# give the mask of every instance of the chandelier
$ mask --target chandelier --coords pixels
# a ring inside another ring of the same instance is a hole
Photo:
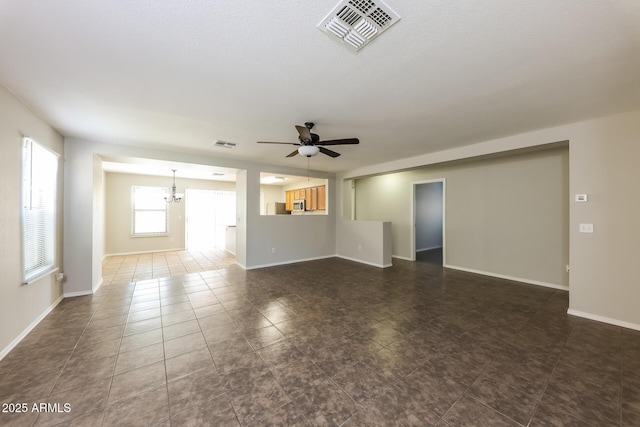
[[[180,203],[180,202],[184,196],[184,195],[180,193],[176,193],[175,175],[176,171],[175,169],[172,169],[173,175],[173,181],[172,190],[170,195],[165,196],[165,201],[168,203],[176,202],[174,203]]]

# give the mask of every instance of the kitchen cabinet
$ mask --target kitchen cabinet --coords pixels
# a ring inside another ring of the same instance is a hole
[[[293,211],[293,200],[305,200],[305,208],[307,211],[324,210],[326,209],[326,186],[322,185],[323,186],[310,187],[306,188],[289,190],[285,192],[286,198],[286,211]]]
[[[311,188],[307,188],[304,190],[305,194],[305,198],[304,196],[305,202],[305,210],[314,210],[316,209],[312,207],[311,192]]]
[[[312,210],[318,210],[317,206],[318,198],[317,196],[318,192],[318,187],[313,187],[311,188],[310,189],[310,196],[309,209]]]
[[[287,211],[292,211],[293,209],[293,202],[295,199],[293,190],[288,190],[290,191],[286,191],[286,207],[285,207]]]
[[[317,189],[317,210],[326,210],[326,187],[324,186],[318,186]]]

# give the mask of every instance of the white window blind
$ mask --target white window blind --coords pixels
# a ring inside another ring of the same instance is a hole
[[[167,189],[163,187],[155,187],[133,186],[133,235],[155,235],[167,233],[167,204],[164,198],[167,193]]]
[[[23,278],[25,284],[52,271],[56,268],[57,200],[58,155],[29,138],[23,138],[23,210],[22,236],[23,244]]]

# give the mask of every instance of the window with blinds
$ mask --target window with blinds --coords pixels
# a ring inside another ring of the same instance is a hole
[[[56,267],[57,213],[58,161],[59,155],[51,151],[29,138],[23,138],[23,156],[22,229],[23,251],[23,279],[26,284],[53,271]]]
[[[164,198],[167,193],[167,189],[163,187],[155,187],[133,186],[132,190],[133,194],[133,235],[138,236],[163,235],[167,233],[167,204]]]

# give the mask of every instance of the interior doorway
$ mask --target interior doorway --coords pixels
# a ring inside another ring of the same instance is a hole
[[[235,225],[236,219],[236,193],[232,191],[187,188],[185,196],[186,204],[185,220],[186,246],[188,250],[201,250],[219,248],[225,248],[225,236],[227,226]]]
[[[413,215],[412,222],[414,229],[412,244],[412,252],[414,261],[436,264],[441,266],[445,265],[445,179],[438,179],[413,183]]]

